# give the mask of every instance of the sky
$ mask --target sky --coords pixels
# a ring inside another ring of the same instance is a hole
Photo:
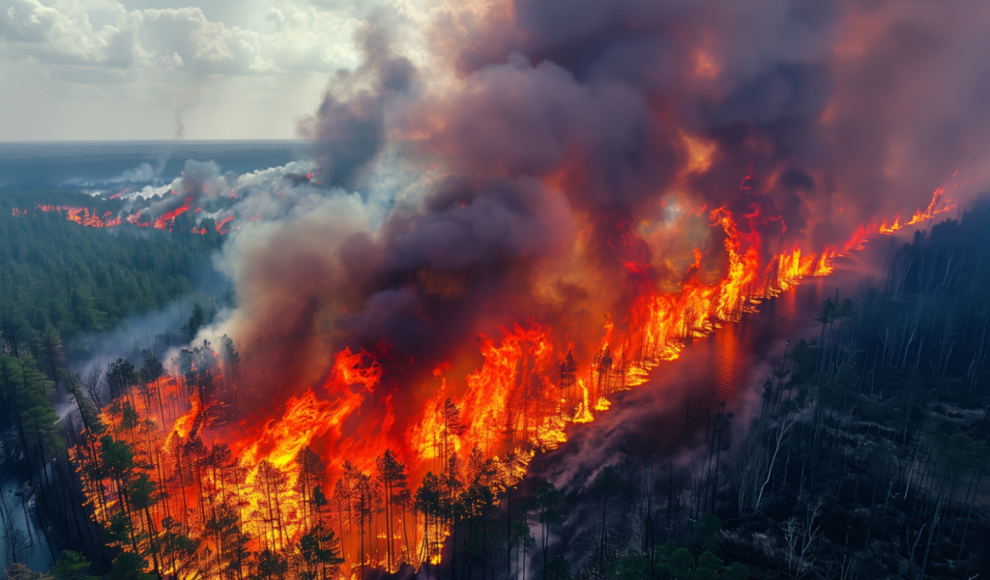
[[[0,90],[0,141],[146,139],[293,139],[296,120],[316,107],[331,75],[337,70],[353,68],[361,61],[353,42],[354,32],[370,19],[382,17],[410,22],[423,17],[419,8],[401,1],[355,0],[4,0],[0,5],[0,75],[5,89]],[[403,30],[402,21],[393,28]]]

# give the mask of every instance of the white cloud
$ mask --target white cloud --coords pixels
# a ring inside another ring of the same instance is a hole
[[[8,58],[31,58],[43,64],[92,66],[97,65],[126,68],[132,63],[134,42],[137,23],[135,14],[128,14],[120,6],[115,24],[96,29],[91,24],[85,10],[79,10],[79,5],[57,2],[47,5],[37,0],[12,0],[12,4],[0,14],[0,48]]]
[[[200,8],[180,8],[181,9],[146,10],[142,13],[141,36],[141,45],[150,64],[163,64],[177,69],[182,68],[198,73],[241,74],[251,74],[271,72],[271,63],[261,58],[261,40],[258,32],[243,30],[237,27],[228,28],[222,23],[208,21]]]
[[[282,70],[293,71],[315,71],[330,72],[342,68],[350,68],[358,65],[359,59],[351,44],[354,32],[362,25],[362,21],[352,18],[340,18],[329,12],[319,12],[310,6],[302,10],[293,5],[288,5],[285,11],[272,7],[266,19],[275,25],[277,32],[269,37],[272,58],[276,66]]]
[[[399,20],[396,29],[424,15],[405,0],[380,0],[324,3],[305,0],[272,0],[267,4],[237,0],[200,0],[202,7],[150,7],[148,2],[133,10],[136,0],[7,0],[0,9],[0,66],[8,92],[0,94],[0,127],[4,139],[67,138],[160,138],[173,136],[176,110],[193,105],[197,111],[186,124],[188,138],[291,137],[292,118],[313,108],[329,73],[358,66],[361,60],[353,41],[355,32],[375,13]],[[231,19],[240,6],[254,12],[236,18],[238,26],[216,20],[216,15]],[[415,34],[399,33],[411,56],[417,53]],[[85,111],[112,117],[71,119]],[[122,125],[118,115],[125,114],[138,121]],[[24,104],[23,94],[45,94]],[[263,121],[262,116],[280,119],[276,130],[273,121]],[[246,115],[258,130],[242,124]],[[249,107],[265,107],[251,116]],[[99,134],[91,134],[94,126],[101,128]]]

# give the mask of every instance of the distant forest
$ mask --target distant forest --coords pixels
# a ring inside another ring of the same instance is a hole
[[[309,145],[303,142],[254,143],[237,147],[227,143],[222,146],[188,141],[177,143],[173,142],[118,144],[104,144],[96,148],[69,144],[37,144],[31,147],[20,144],[15,148],[0,146],[0,185],[11,187],[38,186],[56,188],[68,181],[83,182],[103,182],[121,177],[125,173],[147,163],[149,171],[168,182],[179,176],[187,159],[216,161],[224,170],[242,174],[284,164],[299,159]],[[153,177],[149,174],[130,177],[147,184]]]
[[[368,578],[388,575],[366,568],[365,550],[383,553],[402,578],[414,573],[405,521],[411,512],[413,545],[434,536],[443,546],[443,558],[420,569],[418,574],[445,580],[667,580],[973,578],[990,570],[990,365],[990,203],[980,201],[959,219],[942,222],[891,251],[882,279],[864,283],[858,293],[822,302],[814,336],[794,336],[763,387],[757,417],[727,438],[732,412],[714,400],[705,443],[690,466],[676,466],[665,457],[636,456],[602,467],[586,490],[557,490],[551,482],[503,477],[492,461],[472,455],[451,461],[416,487],[391,451],[384,452],[370,474],[344,466],[348,483],[330,487],[323,461],[307,447],[298,454],[304,528],[298,542],[282,538],[278,495],[286,492],[285,473],[270,463],[256,481],[244,481],[244,468],[225,446],[194,439],[165,453],[149,454],[155,421],[139,419],[134,400],[163,417],[175,403],[161,400],[165,369],[154,353],[111,363],[102,376],[78,377],[67,371],[59,343],[113,327],[126,317],[155,309],[190,291],[189,272],[221,242],[218,235],[113,232],[81,227],[54,213],[13,218],[13,207],[29,207],[38,192],[1,197],[0,278],[3,351],[0,363],[0,472],[19,477],[18,500],[0,494],[0,524],[8,527],[3,551],[8,575],[17,580],[40,580],[43,576],[18,564],[33,545],[46,546],[56,564],[45,578],[126,580],[222,578],[228,580],[327,580],[345,575],[344,544],[362,555],[350,573]],[[175,381],[192,397],[210,365],[185,364],[197,357],[236,369],[238,355],[227,340],[215,354],[209,344],[184,352]],[[79,401],[80,413],[59,421],[53,406],[57,381]],[[14,528],[15,513],[33,504],[45,541]],[[268,515],[241,514],[242,494],[261,493],[269,505]],[[212,469],[226,485],[222,494],[204,492],[201,474]],[[250,550],[258,528],[280,538],[257,551]],[[577,514],[583,519],[566,541],[552,541]],[[121,501],[95,506],[107,481]],[[457,428],[458,409],[450,402],[444,418]],[[206,315],[197,307],[186,328],[202,325]],[[428,536],[417,538],[417,521],[424,521]],[[168,514],[156,528],[159,509]]]
[[[170,235],[166,232],[130,230],[126,227],[109,230],[82,227],[67,220],[64,212],[43,212],[34,210],[38,204],[78,206],[101,212],[119,210],[119,203],[97,199],[84,194],[58,191],[0,191],[0,339],[6,351],[18,358],[25,352],[40,360],[46,359],[54,347],[87,334],[112,330],[125,318],[159,309],[193,290],[189,278],[222,243],[223,237],[208,227],[207,235]],[[14,215],[15,208],[29,213]]]

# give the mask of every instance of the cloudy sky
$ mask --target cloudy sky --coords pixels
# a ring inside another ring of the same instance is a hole
[[[314,110],[333,70],[354,67],[361,59],[353,44],[354,31],[370,18],[388,18],[393,30],[414,30],[423,12],[402,0],[6,0],[0,4],[0,75],[5,89],[0,92],[0,141],[78,139],[171,139],[180,134],[188,139],[257,139],[294,137],[295,118]]]

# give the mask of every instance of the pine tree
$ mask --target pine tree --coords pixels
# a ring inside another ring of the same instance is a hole
[[[406,481],[405,466],[397,460],[392,450],[386,450],[384,454],[375,461],[378,472],[378,479],[382,486],[385,496],[384,500],[385,510],[387,545],[387,563],[389,572],[393,570],[393,559],[394,537],[392,527],[394,523],[394,515],[392,511],[395,501],[395,495],[397,491],[406,487]]]
[[[115,400],[124,396],[128,391],[140,378],[135,369],[134,365],[127,360],[119,357],[114,363],[109,363],[106,378],[110,391],[111,400]]]
[[[550,481],[545,481],[537,488],[536,499],[539,512],[539,519],[541,526],[541,545],[544,565],[543,574],[544,580],[547,580],[550,569],[548,555],[550,532],[551,526],[560,525],[565,521],[566,516],[557,510],[563,502],[563,495]]]
[[[187,341],[191,342],[196,336],[200,328],[204,326],[207,322],[207,317],[205,311],[199,303],[195,303],[192,314],[185,325],[181,329]]]

